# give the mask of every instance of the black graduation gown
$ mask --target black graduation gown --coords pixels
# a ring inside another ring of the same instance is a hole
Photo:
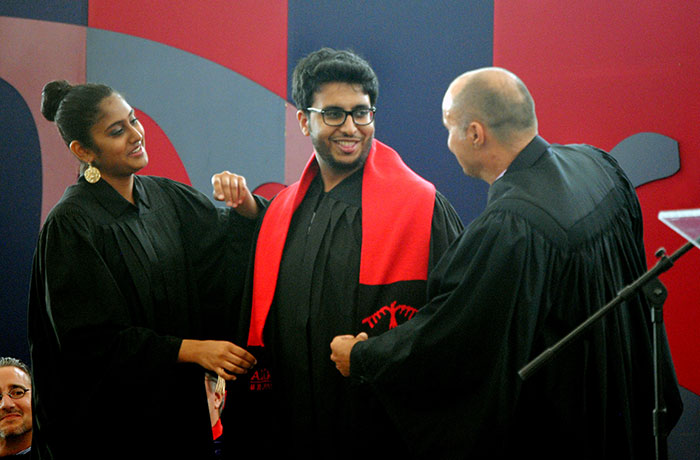
[[[639,295],[626,302],[524,383],[517,373],[525,364],[564,336],[646,271],[640,210],[634,190],[611,156],[589,146],[550,146],[537,136],[491,187],[485,212],[470,224],[428,278],[430,301],[411,321],[369,341],[356,344],[351,355],[351,379],[367,384],[385,405],[418,458],[500,458],[639,459],[654,458],[652,427],[653,392],[651,328],[647,300]],[[662,376],[669,413],[669,426],[673,426],[680,415],[681,403],[666,338],[661,346],[666,361]]]
[[[33,374],[34,433],[32,454],[37,458],[207,458],[213,444],[201,366],[176,362],[182,339],[233,339],[255,222],[238,216],[233,210],[215,208],[205,196],[190,187],[163,178],[135,176],[134,205],[126,201],[105,180],[90,185],[82,178],[70,188],[49,214],[39,236],[31,280],[28,318]]]
[[[241,430],[249,435],[250,428],[257,429],[254,453],[262,458],[274,458],[275,449],[281,446],[295,452],[303,452],[304,458],[343,458],[362,453],[378,456],[385,453],[400,453],[405,448],[383,410],[371,395],[353,385],[339,374],[330,358],[330,342],[336,335],[366,332],[373,336],[390,329],[390,319],[386,317],[370,326],[367,320],[374,312],[372,305],[362,305],[359,279],[362,236],[362,170],[358,170],[325,194],[320,174],[316,176],[299,208],[295,211],[284,248],[274,300],[264,329],[265,349],[255,349],[254,354],[266,353],[272,364],[273,403],[255,394],[246,395],[253,402],[250,411],[243,414]],[[441,255],[463,229],[461,220],[444,196],[436,192],[431,231],[429,269],[433,267]],[[425,299],[425,282],[405,281],[399,289],[408,297]],[[412,317],[398,312],[392,318],[399,324]],[[246,325],[250,316],[245,316],[240,325]],[[382,431],[383,438],[377,437],[377,430]],[[241,331],[242,339],[248,331]],[[226,422],[227,430],[232,423]]]

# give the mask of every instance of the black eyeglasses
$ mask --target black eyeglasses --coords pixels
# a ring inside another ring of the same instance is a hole
[[[326,125],[335,127],[342,126],[345,122],[348,115],[350,115],[354,123],[359,126],[365,126],[371,124],[374,120],[374,115],[376,111],[376,107],[361,108],[357,108],[350,111],[346,111],[339,108],[320,109],[309,107],[305,110],[312,112],[320,113]]]
[[[1,401],[4,395],[8,395],[11,399],[20,399],[25,396],[25,394],[31,390],[32,389],[28,389],[20,387],[16,387],[5,393],[0,393],[0,401]]]

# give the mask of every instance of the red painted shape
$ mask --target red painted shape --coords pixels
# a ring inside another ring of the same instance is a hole
[[[287,71],[287,0],[260,1],[256,0],[215,0],[184,2],[174,2],[170,0],[150,0],[146,3],[138,0],[89,0],[88,23],[89,27],[107,30],[147,39],[183,50],[215,62],[244,76],[286,99]]]
[[[286,187],[286,185],[280,183],[272,182],[268,182],[260,185],[252,192],[263,197],[270,200],[278,193]]]
[[[156,122],[143,112],[137,109],[134,109],[136,116],[144,127],[145,133],[145,144],[149,160],[148,165],[138,173],[142,175],[151,175],[165,177],[190,185],[192,185],[187,172],[177,152],[164,132]]]
[[[590,0],[573,3],[556,0],[540,0],[536,2],[513,2],[496,0],[494,13],[494,65],[507,68],[520,76],[531,91],[536,103],[541,134],[551,142],[567,143],[584,142],[609,150],[630,135],[640,132],[656,132],[678,140],[681,159],[681,170],[672,177],[643,185],[637,190],[643,210],[648,265],[654,265],[653,252],[662,245],[671,253],[685,242],[656,218],[660,210],[700,208],[700,129],[700,93],[696,90],[700,77],[700,2],[641,0],[632,4],[602,0]],[[700,283],[696,280],[700,267],[700,251],[693,250],[677,261],[672,269],[660,277],[670,292],[664,308],[664,318],[680,384],[700,395],[700,315]]]

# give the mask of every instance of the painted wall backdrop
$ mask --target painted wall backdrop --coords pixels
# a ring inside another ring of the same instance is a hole
[[[269,0],[213,0],[175,3],[170,0],[0,0],[0,257],[0,354],[29,359],[26,332],[27,287],[36,237],[45,216],[77,174],[78,167],[55,129],[39,112],[41,87],[50,80],[105,82],[120,91],[136,110],[146,129],[150,164],[142,173],[171,177],[210,194],[210,174],[226,169],[244,174],[252,188],[295,182],[311,152],[310,142],[300,134],[291,97],[290,74],[298,59],[321,46],[354,49],[374,66],[380,81],[376,136],[396,149],[413,169],[436,184],[468,224],[485,206],[487,185],[464,176],[447,147],[440,109],[443,92],[453,78],[467,70],[490,65],[504,66],[519,75],[531,90],[536,101],[541,134],[552,143],[591,143],[626,158],[626,164],[647,178],[637,189],[643,209],[648,263],[655,264],[654,251],[662,246],[672,253],[684,240],[657,220],[659,210],[700,208],[700,94],[696,88],[700,77],[700,3],[681,0],[632,2],[601,0],[473,0],[428,2],[417,0]],[[665,321],[680,383],[685,388],[692,428],[675,435],[675,450],[688,446],[692,454],[675,458],[700,458],[699,410],[696,395],[700,393],[700,296],[700,251],[692,250],[661,278],[670,292],[665,307]]]

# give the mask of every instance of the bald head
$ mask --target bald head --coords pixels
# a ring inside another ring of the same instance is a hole
[[[534,102],[527,88],[517,76],[505,69],[490,67],[475,70],[463,74],[453,81],[447,91],[443,100],[443,111],[456,118],[465,127],[474,120],[482,123],[501,144],[517,148],[525,141],[529,142],[537,133],[537,121],[534,108]]]

